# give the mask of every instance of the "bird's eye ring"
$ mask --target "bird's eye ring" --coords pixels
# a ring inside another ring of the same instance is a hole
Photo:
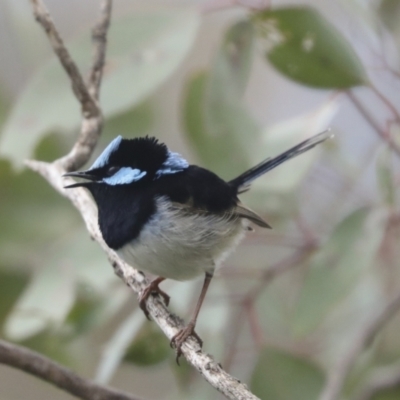
[[[107,175],[110,176],[114,175],[120,168],[119,166],[110,166],[107,170]]]

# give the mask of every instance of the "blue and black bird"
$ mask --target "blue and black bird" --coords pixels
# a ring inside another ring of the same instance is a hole
[[[158,287],[166,278],[183,281],[204,275],[205,279],[195,311],[188,325],[174,336],[171,342],[177,349],[177,358],[181,353],[181,345],[192,334],[202,344],[195,330],[197,317],[215,270],[249,230],[252,223],[264,228],[270,228],[267,222],[253,211],[240,202],[238,195],[247,190],[252,181],[284,162],[307,151],[331,136],[330,132],[323,132],[297,145],[274,158],[267,159],[232,180],[227,182],[209,170],[188,163],[180,154],[170,151],[166,145],[151,137],[124,139],[120,136],[111,142],[88,170],[68,173],[64,176],[83,178],[81,182],[67,186],[67,188],[84,187],[90,191],[98,207],[98,219],[100,230],[107,245],[129,264],[137,269],[149,272],[157,277],[148,286],[140,296],[140,305],[148,317],[145,301],[151,292],[159,293],[168,305],[169,296]]]

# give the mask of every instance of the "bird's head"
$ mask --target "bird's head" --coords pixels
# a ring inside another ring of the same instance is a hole
[[[189,166],[188,162],[177,153],[169,151],[165,144],[159,143],[157,139],[153,137],[148,137],[129,139],[124,139],[119,135],[104,150],[89,169],[84,171],[70,172],[63,176],[82,178],[84,181],[69,185],[65,188],[85,187],[89,187],[93,185],[105,185],[111,187],[125,185],[135,185],[138,183],[150,182],[160,178],[164,175],[173,174],[183,171]]]

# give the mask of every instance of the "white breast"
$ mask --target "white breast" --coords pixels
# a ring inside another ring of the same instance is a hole
[[[214,268],[218,266],[244,235],[245,229],[248,223],[246,220],[230,218],[222,215],[194,214],[184,210],[180,207],[172,204],[165,198],[161,197],[157,201],[157,211],[143,229],[137,239],[117,251],[120,256],[128,263],[138,269],[149,272],[155,275],[176,280],[188,280],[206,272],[213,272]]]

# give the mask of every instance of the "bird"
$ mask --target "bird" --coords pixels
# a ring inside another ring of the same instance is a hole
[[[332,136],[328,130],[305,140],[276,157],[268,158],[231,180],[226,181],[208,169],[190,164],[178,153],[170,151],[167,146],[154,137],[140,137],[128,139],[119,136],[114,138],[87,170],[65,173],[64,177],[81,178],[78,182],[64,187],[68,189],[83,187],[90,192],[98,208],[98,222],[101,233],[106,244],[131,266],[156,276],[140,294],[138,303],[148,319],[149,315],[146,306],[146,300],[152,293],[160,295],[168,307],[170,298],[158,285],[166,279],[185,281],[204,275],[204,282],[193,315],[188,324],[172,337],[171,346],[175,347],[178,361],[182,353],[181,346],[189,336],[194,337],[202,347],[202,341],[195,330],[197,319],[215,270],[238,244],[253,223],[262,228],[272,228],[263,218],[240,201],[239,195],[248,190],[253,181],[284,162],[309,150]]]

